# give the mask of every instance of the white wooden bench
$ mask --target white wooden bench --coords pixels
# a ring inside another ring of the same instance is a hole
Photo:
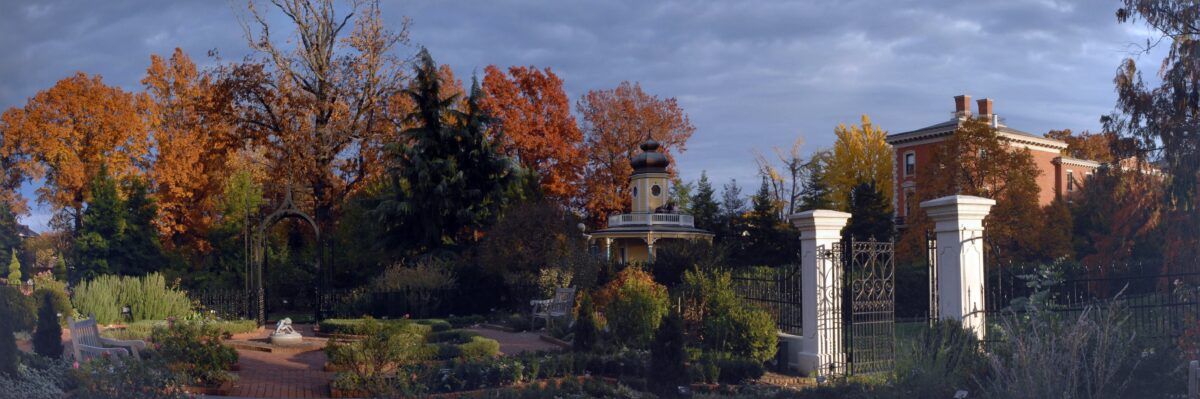
[[[78,321],[68,318],[68,322],[75,360],[81,362],[100,356],[132,356],[136,359],[140,359],[139,349],[146,349],[146,343],[141,340],[119,340],[107,338],[100,336],[94,314],[87,319]]]
[[[543,300],[534,300],[530,303],[532,306],[531,328],[535,328],[537,319],[545,319],[547,329],[552,325],[552,319],[570,316],[574,306],[576,288],[572,287],[569,288],[556,288],[554,297]]]

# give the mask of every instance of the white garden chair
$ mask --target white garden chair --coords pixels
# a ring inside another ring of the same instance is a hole
[[[555,294],[552,298],[541,300],[534,300],[530,302],[532,308],[531,329],[536,328],[536,319],[542,319],[546,320],[546,327],[548,330],[554,319],[569,316],[573,310],[576,289],[572,287],[566,288],[556,288]]]
[[[146,349],[146,343],[141,340],[119,340],[107,338],[100,336],[94,314],[87,319],[77,321],[68,317],[68,322],[75,359],[78,362],[86,361],[98,356],[114,356],[127,357],[132,354],[133,358],[140,360],[139,349]]]

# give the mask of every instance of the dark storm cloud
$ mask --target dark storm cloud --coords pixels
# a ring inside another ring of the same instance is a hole
[[[1115,100],[1111,80],[1119,61],[1130,54],[1129,44],[1145,40],[1143,30],[1115,22],[1116,1],[811,1],[807,2],[729,1],[426,1],[384,2],[385,20],[396,26],[404,14],[413,18],[412,42],[428,47],[439,62],[452,65],[465,81],[489,64],[549,66],[563,77],[572,99],[589,90],[610,88],[625,80],[638,81],[649,93],[678,98],[698,129],[679,161],[685,179],[694,179],[705,169],[718,185],[733,177],[750,187],[756,183],[750,151],[788,145],[799,136],[805,140],[805,152],[832,145],[834,126],[868,113],[878,125],[895,133],[946,120],[952,108],[951,96],[964,93],[996,99],[996,110],[1013,127],[1035,133],[1061,128],[1098,130],[1098,117],[1110,110]],[[136,90],[152,53],[164,54],[182,46],[197,62],[213,62],[204,53],[217,48],[224,59],[240,59],[248,53],[237,18],[244,4],[240,1],[112,1],[103,3],[67,2],[8,3],[0,6],[0,44],[8,53],[0,62],[0,106],[19,106],[30,96],[77,70],[102,74],[108,82]]]

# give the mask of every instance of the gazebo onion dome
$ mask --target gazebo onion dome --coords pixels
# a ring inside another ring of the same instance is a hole
[[[666,173],[670,162],[666,156],[658,151],[661,145],[653,139],[649,139],[639,146],[643,152],[632,158],[630,163],[634,171],[633,174],[652,173]]]

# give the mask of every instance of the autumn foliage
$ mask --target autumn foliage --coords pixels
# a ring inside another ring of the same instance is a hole
[[[157,225],[166,242],[189,246],[203,251],[208,249],[207,232],[215,221],[220,207],[219,196],[231,171],[229,159],[231,154],[240,148],[241,141],[231,114],[230,92],[224,86],[199,70],[187,55],[177,48],[168,60],[155,54],[142,82],[151,101],[146,101],[145,114],[153,145],[157,152],[152,168],[158,209]]]
[[[586,161],[583,135],[570,111],[570,103],[562,87],[562,80],[548,68],[540,70],[534,67],[509,67],[507,73],[493,65],[486,68],[483,83],[484,97],[480,103],[487,113],[499,121],[497,128],[503,131],[502,148],[506,154],[518,160],[522,166],[537,172],[542,190],[546,196],[566,204],[578,204],[584,202],[581,197],[583,169]]]
[[[584,207],[593,223],[600,224],[605,222],[609,214],[626,211],[632,201],[626,186],[633,171],[628,161],[639,151],[638,146],[650,137],[662,144],[661,151],[672,161],[672,168],[668,171],[674,174],[674,156],[686,150],[686,143],[696,129],[673,97],[664,99],[645,93],[637,83],[624,82],[614,89],[589,91],[578,102],[577,109],[582,117],[582,127],[587,148],[587,162],[584,174],[586,203]]]
[[[951,137],[935,149],[930,161],[918,175],[917,186],[921,188],[917,195],[918,202],[950,195],[969,195],[994,199],[998,202],[992,209],[985,221],[989,237],[989,253],[995,260],[1020,261],[1038,257],[1037,253],[1041,210],[1038,205],[1038,187],[1035,179],[1040,173],[1028,149],[1012,147],[999,135],[997,130],[984,120],[968,119],[963,122]],[[914,207],[909,224],[902,237],[899,250],[902,256],[910,259],[923,253],[925,234],[933,225],[920,207]]]
[[[37,94],[21,109],[11,109],[5,113],[5,139],[20,143],[30,156],[18,165],[32,179],[45,178],[45,184],[37,190],[39,202],[45,203],[60,211],[53,219],[57,225],[77,230],[81,227],[84,204],[91,198],[91,182],[102,165],[106,165],[112,175],[120,178],[141,173],[147,165],[150,146],[144,121],[138,106],[148,101],[144,94],[134,94],[104,83],[100,76],[80,72],[57,83],[52,87]]]

